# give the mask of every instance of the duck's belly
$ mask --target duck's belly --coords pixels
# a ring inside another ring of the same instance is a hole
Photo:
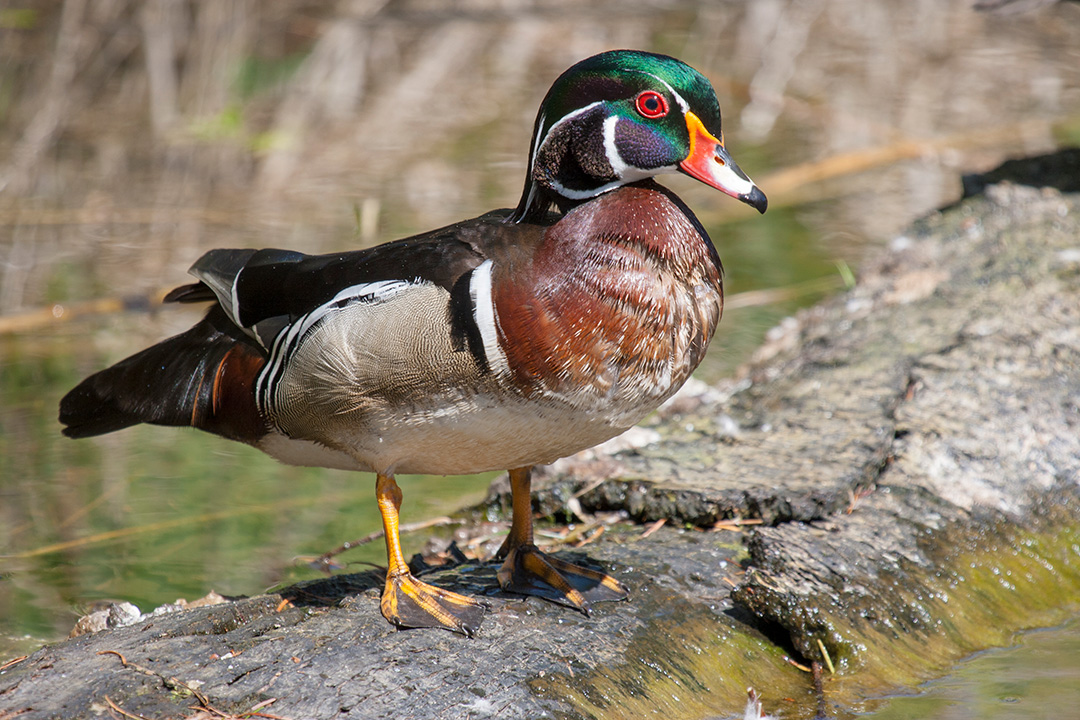
[[[268,413],[275,428],[258,443],[259,448],[285,463],[392,473],[465,474],[547,463],[610,439],[636,423],[676,389],[669,375],[654,392],[626,391],[621,386],[586,384],[569,391],[523,392],[508,371],[500,373],[480,367],[470,351],[454,347],[445,325],[447,292],[432,285],[418,285],[388,297],[378,303],[348,307],[310,333],[281,372]]]
[[[377,472],[451,475],[468,474],[548,463],[613,438],[639,421],[652,407],[625,408],[631,412],[613,412],[610,407],[587,413],[568,405],[480,396],[432,407],[396,408],[393,413],[368,413],[364,418],[339,424],[319,437],[299,438],[276,432],[265,436],[259,448],[285,463]]]
[[[500,285],[501,292],[475,292],[475,315],[480,318],[482,297],[488,297],[488,325],[480,327],[486,363],[450,336],[450,293],[432,284],[416,283],[377,294],[372,301],[345,306],[305,333],[285,365],[278,366],[267,414],[275,429],[258,446],[285,462],[392,473],[465,474],[547,463],[613,438],[641,420],[681,386],[701,359],[719,317],[721,299],[718,277],[681,276],[635,252],[591,257],[591,264],[540,283]],[[613,272],[627,282],[617,287],[598,281]]]

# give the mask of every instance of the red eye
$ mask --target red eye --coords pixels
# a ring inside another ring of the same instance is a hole
[[[668,112],[669,108],[666,99],[659,93],[652,91],[644,91],[637,96],[635,102],[636,109],[643,117],[651,119],[659,118],[665,116]]]

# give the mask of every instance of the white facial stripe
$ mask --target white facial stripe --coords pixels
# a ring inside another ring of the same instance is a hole
[[[661,78],[651,73],[642,73],[652,77],[664,85],[670,92],[676,100],[684,114],[690,110],[689,105],[685,100],[671,85]]]
[[[473,307],[474,320],[480,333],[488,366],[496,376],[509,372],[508,361],[499,343],[496,313],[492,293],[492,276],[493,264],[491,260],[486,260],[474,269],[471,275],[469,289]]]
[[[535,159],[539,150],[547,141],[554,129],[563,123],[573,118],[586,112],[599,105],[603,104],[603,101],[596,101],[588,105],[573,111],[563,116],[552,125],[544,135],[543,140],[539,142],[533,150],[532,158]]]
[[[605,119],[603,127],[605,153],[614,175],[619,178],[623,178],[628,166],[622,158],[618,150],[616,143],[616,127],[621,118],[617,115],[612,115]]]
[[[530,159],[530,174],[540,149],[545,145],[552,133],[559,125],[587,112],[599,105],[603,104],[603,101],[596,101],[588,105],[568,113],[557,120],[544,134],[543,139],[538,141],[533,150],[533,154]],[[562,196],[573,200],[588,198],[619,185],[623,181],[617,181],[597,190],[577,191],[567,189],[553,179],[553,189]],[[530,199],[531,203],[531,194],[535,191],[535,187],[530,187]],[[540,127],[544,127],[542,121]]]
[[[531,162],[535,160],[539,148],[542,144],[542,140],[538,131],[537,138],[536,136],[530,157],[530,172],[531,170]],[[539,128],[544,128],[544,123],[546,120],[546,114],[541,114],[539,122],[537,126]],[[548,134],[545,134],[543,139],[546,140]]]
[[[554,129],[563,123],[590,110],[606,101],[596,101],[588,105],[568,113],[555,122],[544,134],[542,140],[538,137],[532,150],[531,161],[535,160],[539,150],[547,141]],[[609,117],[605,122],[605,146],[609,161],[618,176],[618,165],[612,161],[613,155],[618,156],[617,150],[614,150],[614,143],[608,139],[614,137],[614,124],[617,120],[613,117]],[[651,77],[666,87],[682,110],[684,114],[690,110],[689,104],[671,85],[662,78],[652,73],[641,71],[642,73]],[[547,116],[542,116],[539,126],[541,129]]]
[[[666,166],[647,171],[643,171],[632,167],[626,173],[631,177],[618,179],[601,186],[585,190],[576,190],[565,187],[556,181],[553,181],[553,189],[564,197],[575,200],[586,199],[597,196],[631,182],[652,177],[658,174],[676,172],[678,166]]]
[[[618,120],[618,116],[611,116],[604,120],[604,146],[607,159],[617,179],[599,187],[585,190],[577,190],[568,188],[552,178],[552,189],[560,195],[571,200],[581,200],[591,198],[614,189],[624,184],[648,178],[661,173],[676,172],[678,168],[677,164],[648,170],[644,170],[628,164],[622,158],[615,143],[615,131]],[[530,161],[530,171],[540,148],[544,146],[554,129],[561,124],[590,110],[606,101],[596,101],[563,116],[550,127],[541,140],[536,141]],[[643,72],[664,85],[672,95],[684,114],[689,111],[689,104],[671,85],[661,78],[651,73]],[[543,119],[539,125],[543,128]]]
[[[618,179],[618,184],[633,182],[665,172],[676,172],[678,168],[674,165],[650,169],[644,169],[626,162],[622,157],[616,143],[616,127],[621,118],[617,115],[613,115],[604,120],[604,143],[606,156],[614,174]],[[601,192],[607,189],[611,189],[615,185],[605,186]]]
[[[672,87],[671,91],[678,104],[679,104],[684,114],[690,111],[689,103],[676,91]]]
[[[552,188],[560,195],[569,199],[575,200],[579,200],[591,198],[625,184],[621,179],[606,184],[600,187],[584,190],[576,190],[567,188],[557,181],[552,180]]]

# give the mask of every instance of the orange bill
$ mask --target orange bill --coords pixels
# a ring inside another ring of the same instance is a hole
[[[718,139],[707,130],[699,118],[693,112],[687,111],[686,119],[690,140],[690,149],[688,155],[679,165],[680,169],[687,174],[757,209],[760,213],[764,213],[767,207],[767,199],[765,195],[736,164],[725,148],[722,139]]]

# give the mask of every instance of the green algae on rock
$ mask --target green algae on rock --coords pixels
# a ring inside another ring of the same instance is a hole
[[[273,699],[273,715],[310,718],[398,717],[643,717],[658,712],[689,718],[737,715],[745,705],[747,684],[760,690],[767,710],[791,718],[814,718],[821,702],[811,677],[784,659],[819,661],[824,646],[838,674],[822,678],[823,697],[833,715],[851,715],[872,698],[925,680],[972,650],[1006,642],[1017,629],[1062,621],[1080,604],[1080,198],[1046,190],[993,185],[987,193],[927,219],[864,270],[856,288],[792,320],[728,388],[682,399],[663,411],[643,441],[613,455],[601,453],[560,463],[533,508],[551,514],[572,497],[581,511],[618,510],[635,519],[667,519],[670,525],[641,540],[641,529],[615,528],[589,546],[589,556],[631,587],[633,602],[599,607],[589,617],[493,591],[495,567],[481,562],[435,571],[440,585],[471,595],[486,594],[492,607],[482,633],[468,642],[436,632],[397,632],[387,628],[373,603],[352,601],[354,593],[377,594],[379,583],[359,574],[217,606],[173,613],[49,646],[0,671],[0,711],[34,709],[26,717],[85,717],[105,694],[127,712],[157,716],[182,715],[192,699],[174,697],[162,680],[177,677],[223,711],[242,713]],[[746,550],[731,542],[733,535],[685,527],[758,516],[766,524],[750,532]],[[149,674],[120,663],[117,652]]]

